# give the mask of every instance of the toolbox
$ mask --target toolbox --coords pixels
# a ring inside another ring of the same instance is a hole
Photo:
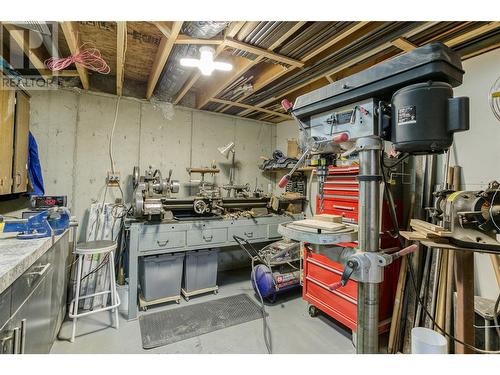
[[[328,286],[336,282],[340,281],[343,270],[343,266],[321,254],[303,248],[303,297],[310,305],[309,314],[314,317],[319,309],[320,310],[350,329],[356,332],[357,320],[357,282],[351,279],[345,286],[331,291]],[[345,222],[357,223],[358,218],[359,185],[356,178],[359,172],[359,166],[349,166],[345,167],[330,167],[325,183],[323,211],[321,209],[319,196],[316,202],[316,212],[343,216]],[[399,272],[400,261],[396,261],[384,269],[384,281],[380,284],[379,315],[379,331],[383,332],[389,329]],[[381,227],[383,233],[392,227],[387,204],[384,200],[383,205]],[[382,249],[399,246],[398,241],[385,233],[381,238],[381,245]],[[396,201],[397,215],[401,217],[402,211],[400,201]],[[341,247],[356,247],[358,243],[345,243],[337,245]]]

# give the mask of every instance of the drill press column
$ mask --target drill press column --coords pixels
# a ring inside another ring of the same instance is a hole
[[[359,211],[358,215],[359,229],[358,246],[361,251],[370,252],[378,252],[380,248],[379,244],[380,232],[380,189],[381,173],[380,158],[382,146],[382,141],[377,137],[371,138],[360,138],[356,144],[359,151],[360,172],[358,177],[359,183]],[[358,287],[358,317],[356,343],[357,354],[366,353],[378,353],[378,329],[379,297],[379,284],[359,282]]]

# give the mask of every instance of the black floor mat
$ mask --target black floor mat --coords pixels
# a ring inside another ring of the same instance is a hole
[[[262,312],[260,307],[246,294],[241,294],[233,296],[227,297],[203,303],[193,304],[187,306],[140,316],[139,320],[142,339],[142,345],[144,349],[149,349],[170,344],[179,341],[228,327],[262,318]]]

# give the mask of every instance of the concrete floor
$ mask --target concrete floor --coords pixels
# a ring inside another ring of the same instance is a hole
[[[207,353],[228,354],[267,353],[263,337],[261,319],[234,326],[154,349],[146,350],[142,349],[139,320],[128,321],[121,317],[119,330],[109,327],[111,317],[108,311],[79,319],[77,327],[77,337],[74,343],[67,341],[71,334],[72,321],[64,321],[59,336],[59,340],[54,343],[51,353]],[[351,341],[351,333],[338,325],[331,319],[322,315],[312,319],[308,314],[307,303],[301,298],[300,291],[294,291],[282,296],[275,304],[265,306],[269,315],[268,321],[272,331],[273,353],[338,353],[347,354],[356,353]],[[209,294],[191,298],[189,302],[181,300],[181,306],[197,303],[241,293],[246,293],[255,298],[249,279],[248,269],[220,273],[218,281],[220,289],[217,295]],[[173,303],[163,306],[149,309],[146,313],[152,313],[165,309],[179,308],[178,304]]]

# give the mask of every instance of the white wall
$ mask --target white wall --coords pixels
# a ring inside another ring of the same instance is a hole
[[[454,90],[456,96],[468,96],[470,100],[470,131],[456,134],[453,152],[450,161],[450,165],[462,165],[462,189],[469,189],[478,190],[486,187],[491,180],[500,180],[500,158],[499,154],[500,146],[500,124],[495,118],[490,110],[487,97],[491,86],[500,75],[500,49],[493,51],[465,61],[463,64],[465,72],[464,81],[462,85]],[[476,294],[489,298],[496,299],[499,291],[497,285],[489,255],[481,254],[475,255]],[[295,138],[299,135],[297,126],[292,120],[278,124],[276,146],[286,152],[286,138]],[[442,182],[442,166],[438,163],[437,174],[437,181]],[[442,157],[439,157],[439,162],[442,163]]]
[[[274,124],[242,119],[179,107],[174,107],[172,119],[166,119],[160,110],[153,107],[149,102],[126,98],[121,98],[113,144],[115,164],[122,177],[122,185],[128,202],[132,191],[130,180],[133,166],[140,165],[141,172],[150,165],[161,170],[166,175],[169,169],[173,169],[173,177],[182,183],[180,197],[190,194],[186,184],[189,177],[185,168],[210,165],[213,159],[222,170],[217,177],[218,183],[226,183],[228,179],[230,162],[217,152],[217,147],[232,141],[236,144],[237,173],[236,183],[250,183],[253,189],[256,181],[266,192],[269,182],[274,188],[274,179],[271,175],[262,173],[258,168],[261,155],[271,155],[275,147],[276,129]],[[68,195],[69,206],[82,224],[86,225],[86,211],[91,203],[102,199],[105,178],[110,166],[108,146],[117,100],[115,96],[92,93],[83,93],[67,90],[33,92],[31,103],[31,129],[38,143],[46,194],[59,194]],[[107,201],[119,196],[116,188],[109,193]]]

